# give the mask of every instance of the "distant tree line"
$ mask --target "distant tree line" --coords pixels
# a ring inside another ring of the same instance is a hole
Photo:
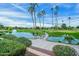
[[[39,4],[36,3],[31,3],[29,4],[28,11],[31,16],[31,18],[33,23],[33,28],[45,28],[45,22],[46,20],[45,20],[45,16],[47,14],[47,11],[43,9],[41,9],[40,11],[37,12],[37,8],[39,8]],[[51,12],[51,20],[53,21],[51,23],[52,24],[52,27],[51,28],[55,28],[56,29],[60,28],[58,26],[59,26],[58,17],[59,16],[59,10],[60,10],[60,7],[58,5],[52,6],[51,8],[49,8]],[[66,18],[68,19],[68,24],[67,25],[69,25],[68,28],[73,28],[71,27],[71,20],[72,18],[70,16]],[[63,24],[63,21],[61,26],[63,29],[66,29],[67,27],[65,23]],[[41,25],[39,27],[37,26],[37,22],[36,21],[37,19],[39,20],[39,25]],[[56,21],[54,22],[54,20]],[[78,25],[77,28],[78,28]],[[54,25],[56,25],[54,26]],[[64,20],[63,20],[64,21]]]

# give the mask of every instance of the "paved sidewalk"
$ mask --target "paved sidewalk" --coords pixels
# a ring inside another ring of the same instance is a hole
[[[32,48],[43,53],[47,54],[52,56],[53,55],[55,54],[51,51],[43,49],[36,47],[31,46],[31,48]]]
[[[74,45],[66,44],[55,42],[50,42],[45,40],[39,39],[33,40],[35,39],[31,40],[32,42],[32,46],[35,47],[43,49],[50,51],[52,51],[54,46],[57,45],[64,45],[72,47],[76,50],[79,55],[79,45]]]
[[[37,49],[29,48],[27,48],[27,51],[33,54],[40,56],[49,56],[51,55],[41,52],[43,51],[38,51]]]

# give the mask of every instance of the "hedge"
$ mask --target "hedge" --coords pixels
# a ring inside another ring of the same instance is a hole
[[[32,44],[31,40],[27,39],[28,38],[20,37],[20,38],[10,34],[6,35],[2,35],[1,37],[5,39],[17,41],[18,42],[26,45],[26,47],[28,47]]]
[[[72,48],[68,46],[61,45],[57,45],[53,47],[53,51],[56,56],[76,56],[77,54],[77,53],[74,48]]]
[[[25,45],[12,40],[6,40],[8,39],[1,40],[0,38],[0,56],[10,56],[14,55],[12,56],[16,55],[14,56],[18,55],[16,56],[20,55],[24,55],[26,50],[26,46]]]
[[[32,43],[29,39],[22,37],[18,38],[17,37],[17,42],[19,42],[26,45],[27,47],[31,46]]]
[[[14,40],[18,39],[17,38],[17,37],[11,34],[6,34],[1,36],[0,37],[1,37],[5,39]]]

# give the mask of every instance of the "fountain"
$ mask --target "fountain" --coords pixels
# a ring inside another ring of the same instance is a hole
[[[46,32],[45,35],[43,39],[46,40],[48,39],[48,34]]]
[[[16,31],[18,30],[14,29],[13,28],[12,33],[9,33],[16,36],[17,37],[22,37],[29,38],[29,39],[33,38],[33,34],[28,32],[18,32]]]
[[[16,33],[17,31],[18,30],[14,29],[12,30],[12,34]]]

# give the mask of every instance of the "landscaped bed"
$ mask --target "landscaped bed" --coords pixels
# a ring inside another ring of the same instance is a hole
[[[16,41],[23,44],[27,47],[29,47],[32,43],[29,39],[22,37],[17,37],[11,34],[5,35],[7,34],[0,36],[5,39]]]
[[[53,47],[53,51],[56,56],[77,56],[78,55],[75,49],[71,47],[62,45],[57,45]]]
[[[19,38],[10,34],[10,35],[3,34],[5,35],[1,35],[0,38],[0,56],[9,56],[10,55],[11,56],[16,55],[14,56],[21,55],[25,55],[26,49],[28,47],[33,43],[28,39],[26,38]]]
[[[6,40],[8,39],[2,40],[0,38],[0,56],[7,56],[11,55],[9,56],[16,55],[24,55],[26,50],[26,46],[25,45],[12,40]]]

